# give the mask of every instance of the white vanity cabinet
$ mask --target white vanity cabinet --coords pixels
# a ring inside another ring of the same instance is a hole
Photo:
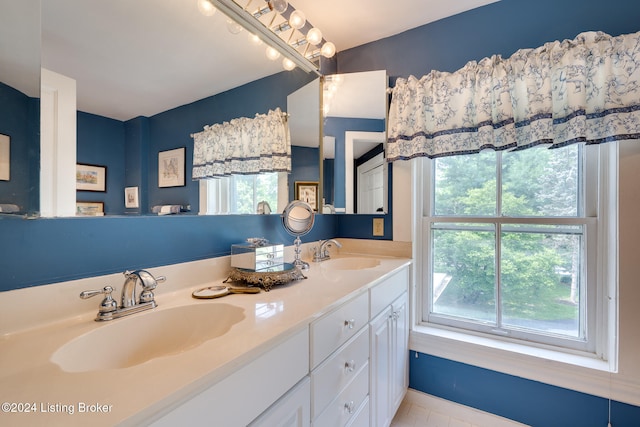
[[[406,267],[370,290],[371,302],[370,343],[370,359],[371,387],[370,392],[371,406],[371,426],[389,426],[408,388],[408,297],[409,269]]]
[[[156,421],[153,426],[196,425],[214,425],[264,427],[283,426],[346,427],[389,426],[406,392],[408,385],[408,301],[409,267],[405,266],[371,287],[363,287],[341,304],[311,322],[308,328],[302,329],[219,382],[186,401]]]
[[[298,384],[284,396],[281,398],[271,407],[250,424],[249,427],[304,427],[309,426],[310,418],[310,378],[307,376]]]
[[[239,426],[246,426],[277,401],[279,402],[270,408],[275,408],[280,403],[278,399],[282,396],[287,407],[282,414],[275,414],[276,410],[264,414],[265,418],[270,415],[270,425],[299,425],[297,424],[287,424],[283,421],[294,419],[297,413],[304,418],[304,408],[290,410],[293,400],[310,402],[308,388],[304,389],[304,379],[309,373],[309,330],[305,328],[255,359],[209,388],[196,395],[156,421],[151,425],[172,427],[178,425],[199,426],[222,425],[226,427]],[[303,386],[294,390],[292,400],[286,401],[289,396],[287,392],[299,383]],[[282,423],[273,422],[273,416],[282,415]],[[308,425],[308,414],[299,426]]]
[[[336,309],[313,322],[310,327],[311,384],[311,400],[312,424],[316,427],[322,426],[335,427],[349,425],[363,418],[363,408],[368,404],[369,388],[369,336],[368,331],[369,309],[369,296],[367,292],[362,292]],[[368,412],[366,418],[364,425],[368,425]]]

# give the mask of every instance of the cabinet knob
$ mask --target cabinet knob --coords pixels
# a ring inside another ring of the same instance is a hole
[[[350,373],[354,371],[356,367],[356,364],[354,360],[350,360],[346,362],[345,363],[345,371],[346,373]]]
[[[353,329],[355,325],[355,319],[351,319],[349,320],[345,320],[344,324],[346,328],[351,329]]]
[[[345,413],[346,412],[349,414],[353,414],[355,407],[354,409],[355,404],[354,401],[350,401],[344,404]]]

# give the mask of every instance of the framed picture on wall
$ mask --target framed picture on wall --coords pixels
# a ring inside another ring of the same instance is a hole
[[[0,180],[6,181],[10,181],[10,137],[7,135],[0,134]]]
[[[106,192],[106,166],[86,164],[76,164],[76,190],[83,191]]]
[[[295,196],[296,200],[300,200],[305,202],[309,204],[313,210],[318,211],[318,205],[317,201],[318,195],[318,182],[300,181],[295,181]]]
[[[104,216],[104,202],[92,202],[76,201],[76,216]]]
[[[158,184],[160,188],[167,187],[185,186],[185,157],[186,147],[159,152],[158,159]]]
[[[126,187],[125,190],[125,208],[139,208],[139,203],[138,188],[137,186],[135,187]]]

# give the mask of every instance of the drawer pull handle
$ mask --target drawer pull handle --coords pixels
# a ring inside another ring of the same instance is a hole
[[[351,401],[344,404],[345,412],[347,412],[349,414],[353,414],[354,412],[354,408],[355,404],[354,401]]]
[[[356,367],[356,364],[354,360],[350,360],[346,362],[345,363],[345,371],[346,373],[350,373],[354,371]]]
[[[353,329],[355,325],[355,319],[351,319],[349,320],[345,320],[344,325],[349,329]]]

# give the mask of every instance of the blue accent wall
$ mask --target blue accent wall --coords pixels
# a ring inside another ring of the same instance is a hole
[[[0,134],[10,136],[10,181],[0,181],[0,203],[6,203],[18,205],[20,212],[27,213],[37,212],[39,207],[39,150],[39,100],[31,98],[19,91],[3,83],[0,83]]]
[[[124,213],[125,159],[125,148],[126,144],[125,133],[125,124],[121,121],[83,112],[77,112],[77,163],[97,165],[106,167],[106,192],[77,191],[77,201],[98,201],[104,203],[104,210],[106,215],[116,215]]]
[[[582,31],[602,31],[612,35],[636,32],[640,30],[640,3],[623,0],[602,1],[598,0],[503,0],[498,2],[451,17],[375,42],[337,53],[337,72],[342,73],[386,69],[393,87],[398,77],[423,76],[433,70],[455,71],[470,61],[498,54],[508,57],[520,48],[534,48],[552,40],[572,39]],[[410,366],[410,386],[414,389],[536,426],[598,427],[607,426],[608,405],[606,400],[585,394],[422,354],[416,360],[412,351]],[[640,426],[640,407],[614,402],[612,408],[612,423],[613,427]],[[370,227],[370,219],[346,216],[338,220],[338,235],[346,238],[353,229],[363,232]]]
[[[192,215],[158,216],[117,216],[98,218],[81,217],[28,220],[15,216],[4,216],[0,222],[0,227],[3,243],[11,242],[11,246],[3,244],[0,256],[0,291],[58,282],[105,274],[117,273],[128,269],[145,268],[229,255],[232,244],[241,242],[250,237],[265,237],[271,241],[292,245],[294,238],[285,232],[279,215],[261,215],[196,216]],[[318,215],[313,230],[302,238],[303,242],[315,241],[336,235],[335,217],[331,215]]]
[[[289,176],[289,200],[295,200],[295,182],[299,181],[303,181],[319,182],[319,165],[320,159],[319,148],[293,146],[291,147],[292,159],[292,172]]]
[[[565,427],[606,427],[608,420],[608,400],[598,397],[578,392],[453,361],[412,351],[410,355],[410,387],[442,398],[536,427],[560,426]],[[640,407],[633,406],[618,402],[612,402],[611,419],[612,427],[637,427],[640,423]]]

